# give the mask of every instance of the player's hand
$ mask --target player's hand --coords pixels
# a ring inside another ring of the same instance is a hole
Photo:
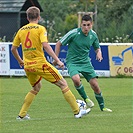
[[[22,60],[18,62],[20,66],[21,69],[24,65],[24,64],[23,60]]]
[[[51,63],[55,66],[57,65],[57,62],[55,60]]]
[[[97,59],[100,63],[101,62],[103,58],[102,55],[100,48],[99,50],[98,48],[96,56],[96,61]]]
[[[100,63],[102,61],[103,57],[101,56],[96,56],[96,61],[97,59]]]
[[[63,68],[61,69],[64,70],[64,63],[60,61],[56,62],[59,68]]]

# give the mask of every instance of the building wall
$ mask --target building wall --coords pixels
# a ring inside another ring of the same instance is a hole
[[[6,37],[6,41],[12,41],[14,36],[14,35],[18,29],[19,25],[18,13],[0,13],[0,36],[2,39],[5,35]]]

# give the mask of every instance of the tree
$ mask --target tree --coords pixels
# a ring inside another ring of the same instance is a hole
[[[131,0],[56,0],[58,1],[52,0],[38,0],[41,4],[44,11],[45,12],[41,13],[42,19],[43,17],[45,21],[46,22],[42,24],[47,28],[49,35],[48,33],[49,41],[51,42],[55,42],[58,37],[61,37],[57,34],[63,35],[68,31],[71,29],[76,27],[76,21],[77,13],[80,12],[95,12],[95,7],[97,4],[97,16],[93,15],[93,19],[95,22],[97,18],[97,33],[99,37],[100,42],[103,42],[103,39],[109,38],[107,39],[111,42],[115,41],[113,39],[117,36],[125,37],[126,35],[130,35],[133,30],[133,1]],[[95,30],[95,24],[93,29]]]
[[[97,4],[99,5],[98,8],[98,33],[100,40],[101,41],[106,38],[110,38],[108,39],[110,42],[117,36],[123,37],[123,35],[125,35],[124,37],[129,34],[130,34],[133,28],[132,21],[133,21],[132,11],[133,1],[131,0],[101,0],[101,3],[99,0]]]
[[[65,34],[67,30],[68,31],[70,26],[66,25],[69,23],[66,22],[68,18],[67,16],[71,14],[74,14],[70,17],[74,18],[75,14],[77,14],[75,10],[75,5],[76,7],[75,3],[76,3],[74,0],[72,5],[71,3],[73,2],[70,0],[57,0],[59,1],[51,0],[40,0],[40,2],[42,6],[43,7],[44,7],[43,11],[45,12],[41,13],[41,15],[44,19],[45,21],[44,26],[46,27],[49,34],[48,33],[49,39],[49,41],[53,42],[54,41],[58,38],[58,33]],[[71,27],[73,26],[70,27],[72,28],[75,26]],[[72,24],[75,25],[77,24]]]
[[[77,15],[67,15],[65,21],[65,28],[67,33],[70,29],[77,28],[78,23],[78,19]]]

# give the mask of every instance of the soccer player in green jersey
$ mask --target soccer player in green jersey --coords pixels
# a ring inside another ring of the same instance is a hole
[[[75,87],[78,92],[90,108],[94,106],[94,104],[87,95],[84,89],[84,87],[80,79],[80,73],[82,74],[87,81],[88,82],[90,83],[91,87],[94,91],[95,97],[98,102],[99,106],[102,112],[103,111],[112,112],[112,110],[105,107],[104,104],[104,100],[99,86],[96,77],[97,79],[97,76],[92,65],[89,57],[88,56],[91,46],[94,48],[96,54],[96,58],[100,63],[102,60],[102,53],[99,45],[99,41],[97,35],[92,29],[92,19],[90,16],[90,15],[85,14],[82,18],[81,24],[81,28],[77,28],[70,31],[59,40],[56,44],[55,48],[55,52],[58,57],[59,54],[61,45],[68,45],[68,49],[67,53],[66,62],[68,70],[68,72],[70,76],[71,77]],[[56,61],[54,61],[53,64],[56,65]]]

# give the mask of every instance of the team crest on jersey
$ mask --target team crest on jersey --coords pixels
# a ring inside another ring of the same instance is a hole
[[[90,35],[90,39],[92,39],[92,35]]]
[[[47,32],[46,33],[45,31],[44,36],[47,36]]]

